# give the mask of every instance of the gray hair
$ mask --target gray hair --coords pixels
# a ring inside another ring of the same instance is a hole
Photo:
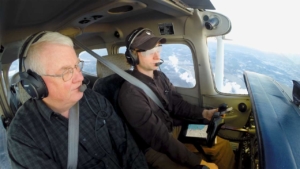
[[[30,46],[26,57],[24,61],[25,67],[26,69],[30,69],[38,74],[46,74],[44,66],[45,65],[39,64],[40,62],[41,57],[40,54],[43,49],[41,46],[40,46],[42,42],[46,42],[48,43],[66,45],[72,47],[74,46],[72,41],[71,38],[68,37],[57,32],[46,32],[43,36]]]

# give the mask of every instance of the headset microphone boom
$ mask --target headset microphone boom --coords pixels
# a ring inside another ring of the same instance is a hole
[[[164,64],[164,60],[162,59],[160,59],[160,62],[155,63],[155,66],[160,66],[163,62]]]
[[[79,88],[80,93],[81,92],[84,92],[87,88],[86,84],[82,84]]]

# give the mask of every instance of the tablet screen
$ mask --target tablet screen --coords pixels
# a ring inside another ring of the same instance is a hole
[[[203,138],[207,138],[207,133],[206,133],[208,125],[198,124],[189,124],[187,129],[186,136],[187,137],[192,137]]]

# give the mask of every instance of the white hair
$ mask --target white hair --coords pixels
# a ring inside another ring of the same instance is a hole
[[[25,67],[26,69],[30,69],[38,74],[45,74],[45,70],[44,65],[40,64],[40,63],[41,55],[40,57],[41,50],[43,50],[44,49],[40,46],[42,42],[46,42],[48,43],[66,45],[72,47],[74,46],[72,41],[71,38],[68,37],[57,32],[46,32],[43,36],[34,43],[31,45],[29,49],[26,57],[24,61]]]

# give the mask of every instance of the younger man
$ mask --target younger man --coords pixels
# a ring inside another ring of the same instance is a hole
[[[206,165],[212,169],[217,168],[216,163],[221,169],[232,169],[234,164],[234,155],[232,150],[228,141],[218,138],[218,144],[211,148],[204,149],[207,154],[213,155],[213,159],[216,164],[206,162],[195,154],[191,152],[180,142],[170,134],[173,130],[173,117],[185,117],[193,119],[196,118],[201,119],[205,118],[210,120],[213,114],[218,111],[217,109],[207,110],[191,104],[183,100],[180,94],[176,92],[174,87],[164,73],[157,71],[160,60],[161,44],[166,42],[166,39],[154,36],[151,30],[142,28],[134,29],[127,37],[126,42],[127,50],[125,55],[129,64],[135,67],[132,74],[151,88],[153,92],[157,95],[164,107],[170,115],[167,114],[146,95],[144,91],[128,82],[124,82],[119,93],[119,105],[123,112],[126,119],[135,132],[137,141],[142,148],[146,149],[146,158],[149,165],[155,168],[168,169],[168,168],[177,169],[185,169],[199,165]]]

